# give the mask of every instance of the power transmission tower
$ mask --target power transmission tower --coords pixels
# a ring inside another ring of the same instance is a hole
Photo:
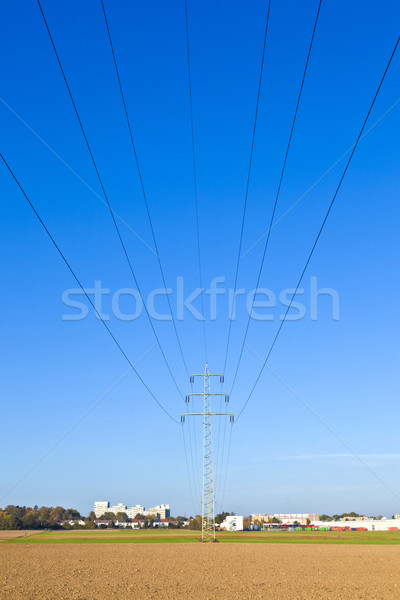
[[[190,376],[190,383],[193,384],[196,377],[204,377],[204,392],[192,393],[186,395],[186,404],[189,404],[191,396],[203,396],[204,400],[204,408],[203,412],[182,413],[180,421],[184,424],[186,416],[203,416],[203,474],[202,497],[202,541],[211,541],[215,539],[215,502],[214,487],[213,464],[212,429],[211,416],[229,416],[232,424],[234,419],[233,413],[226,412],[222,413],[212,412],[211,396],[225,396],[225,401],[227,405],[229,401],[229,395],[222,393],[212,393],[210,390],[210,377],[219,377],[222,385],[224,381],[224,376],[220,374],[210,374],[208,364],[206,364],[204,374],[194,374]]]

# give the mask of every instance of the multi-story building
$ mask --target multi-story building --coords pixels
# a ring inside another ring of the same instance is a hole
[[[103,514],[109,511],[109,506],[110,506],[109,502],[105,501],[95,501],[94,504],[94,510],[96,517],[96,518],[100,518]]]
[[[262,522],[268,522],[270,515],[261,513],[257,513],[259,514],[252,514],[251,516],[251,520],[253,524],[256,524],[261,525]]]
[[[243,531],[243,516],[236,516],[238,515],[232,516],[228,515],[225,519],[220,525],[221,529],[225,529],[228,531]]]
[[[146,516],[147,512],[143,506],[138,505],[129,508],[125,511],[129,519],[135,519],[136,515],[139,514],[145,516]]]
[[[126,513],[127,511],[127,506],[120,503],[117,505],[115,505],[110,508],[109,511],[115,513],[113,514],[122,513]]]
[[[269,515],[270,518],[274,518],[274,517],[283,523],[293,523],[297,521],[299,523],[305,525],[308,519],[311,522],[315,521],[319,521],[319,514],[311,513],[282,513],[278,514]]]
[[[149,508],[148,512],[148,516],[154,516],[158,518],[159,519],[165,519],[169,517],[170,517],[170,505],[166,504],[160,504],[162,505],[158,505],[153,508]]]
[[[127,506],[121,503],[110,507],[110,502],[96,501],[94,504],[94,511],[97,519],[107,512],[111,512],[115,514],[120,513],[126,513],[129,519],[134,519],[138,513],[139,514],[145,516],[152,516],[158,519],[165,519],[170,517],[170,505],[166,504],[158,505],[146,511],[144,506],[138,505],[127,508]]]

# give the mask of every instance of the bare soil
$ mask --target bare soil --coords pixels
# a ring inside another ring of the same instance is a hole
[[[332,599],[337,600],[397,600],[400,596],[400,548],[387,546],[355,546],[268,544],[61,544],[5,544],[0,544],[0,598],[6,600],[101,600],[152,599],[251,600],[255,599],[296,600]]]
[[[35,535],[39,532],[36,530],[0,530],[0,542],[2,541],[6,541],[11,539]]]

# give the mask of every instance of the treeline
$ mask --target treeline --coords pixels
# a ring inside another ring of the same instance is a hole
[[[39,508],[38,506],[30,507],[9,505],[2,509],[0,508],[0,530],[25,529],[58,529],[62,528],[60,521],[80,519],[81,517],[80,513],[74,509],[65,509],[59,506],[55,507],[47,507],[43,506]],[[89,523],[89,518],[84,521]]]
[[[351,512],[349,513],[335,514],[331,516],[324,514],[320,515],[320,520],[323,521],[338,521],[342,519],[346,519],[351,520],[364,516],[359,514],[355,512]],[[381,519],[383,515],[380,515],[376,517],[374,516],[369,516],[369,518],[374,519]]]
[[[201,530],[202,528],[202,517],[201,515],[197,515],[194,517],[190,517],[189,519],[189,523],[188,528],[192,530]],[[227,516],[234,515],[235,513],[224,512],[216,514],[215,517],[215,522],[216,524],[220,524],[225,520]]]

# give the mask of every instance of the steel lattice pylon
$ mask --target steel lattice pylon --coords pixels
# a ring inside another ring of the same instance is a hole
[[[224,395],[226,404],[229,402],[229,395],[221,393],[212,393],[210,390],[210,377],[219,377],[221,384],[225,381],[223,375],[210,374],[208,364],[206,364],[204,374],[196,374],[190,376],[190,381],[193,385],[195,377],[204,377],[204,391],[201,393],[192,393],[186,395],[186,402],[188,405],[191,396],[204,396],[204,410],[200,413],[182,413],[181,418],[182,426],[185,421],[185,416],[203,416],[203,475],[202,498],[202,537],[203,541],[211,541],[215,539],[215,503],[214,488],[213,465],[212,426],[211,416],[229,416],[231,424],[233,421],[233,414],[228,412],[218,413],[211,411],[211,397]]]
[[[204,409],[203,432],[203,481],[202,504],[202,540],[210,540],[215,538],[214,488],[213,473],[212,431],[211,414],[210,377],[208,364],[206,364],[204,379]]]

